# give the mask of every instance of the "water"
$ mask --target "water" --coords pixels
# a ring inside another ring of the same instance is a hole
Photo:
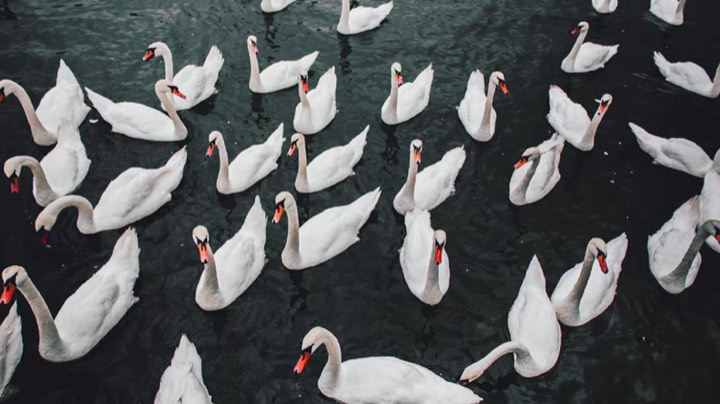
[[[335,33],[341,1],[299,1],[277,15],[262,15],[258,1],[220,2],[100,1],[7,1],[0,25],[0,75],[23,84],[35,102],[53,85],[59,58],[64,58],[81,83],[110,98],[158,105],[151,86],[164,74],[161,61],[140,62],[147,45],[162,39],[172,48],[176,68],[203,61],[211,45],[217,44],[226,58],[215,97],[193,110],[180,113],[191,134],[182,144],[143,142],[110,132],[108,124],[85,122],[80,128],[92,166],[78,193],[95,204],[109,181],[130,166],[157,167],[184,143],[190,152],[184,178],[169,204],[137,224],[141,250],[141,273],[135,289],[140,301],[84,359],[52,365],[37,354],[37,329],[26,301],[19,296],[25,351],[11,384],[17,389],[9,403],[150,403],[182,333],[186,333],[202,355],[204,380],[216,403],[324,403],[316,383],[327,355],[317,353],[300,378],[291,373],[305,332],[319,324],[338,335],[346,359],[387,354],[424,365],[449,380],[456,380],[463,368],[508,339],[507,315],[533,254],[538,254],[551,292],[562,273],[582,259],[587,241],[595,235],[609,240],[626,231],[630,241],[615,301],[605,314],[584,327],[563,329],[563,346],[557,366],[543,377],[527,380],[515,374],[509,357],[497,363],[471,388],[490,403],[615,402],[712,402],[718,391],[720,334],[717,256],[706,247],[696,284],[678,297],[663,292],[648,269],[646,241],[684,200],[700,192],[702,180],[655,165],[639,148],[626,123],[630,120],[663,137],[689,137],[712,155],[720,144],[713,133],[720,124],[719,103],[668,85],[652,63],[652,51],[661,49],[670,60],[692,60],[714,73],[720,51],[719,3],[710,1],[689,1],[683,27],[669,27],[648,14],[648,1],[623,1],[614,15],[598,16],[588,1],[397,1],[390,18],[379,30],[346,39]],[[254,97],[247,87],[249,68],[245,40],[250,33],[258,36],[261,66],[320,50],[310,77],[311,86],[328,67],[337,66],[339,114],[329,127],[309,140],[310,157],[332,146],[343,144],[370,124],[368,142],[356,176],[327,191],[298,198],[301,221],[331,206],[345,204],[379,185],[384,191],[375,213],[360,234],[361,241],[340,256],[310,271],[288,272],[280,262],[287,224],[268,224],[266,250],[269,262],[249,290],[223,312],[205,313],[194,304],[194,291],[202,269],[190,232],[198,223],[207,226],[216,249],[239,228],[257,193],[270,213],[275,194],[292,188],[297,161],[281,156],[279,170],[245,193],[222,197],[214,190],[218,161],[204,157],[210,130],[224,132],[231,156],[263,139],[283,121],[290,139],[296,89]],[[450,148],[463,144],[469,154],[456,184],[457,193],[431,213],[433,226],[447,231],[452,276],[450,289],[439,307],[425,307],[408,291],[396,254],[404,238],[404,225],[390,203],[405,179],[408,143],[417,136],[425,141],[423,164],[435,162]],[[50,237],[52,248],[43,247],[31,224],[39,211],[30,193],[30,175],[22,175],[20,196],[1,189],[0,265],[23,264],[55,313],[68,296],[108,259],[121,229],[85,237],[76,230],[74,212],[63,212]],[[615,99],[600,127],[594,151],[582,153],[567,145],[562,158],[560,184],[541,202],[517,209],[507,201],[512,167],[524,149],[549,137],[547,88],[554,83],[587,108],[606,91]],[[497,130],[493,141],[480,145],[465,134],[455,112],[471,70],[503,70],[511,95],[496,95]],[[411,80],[431,61],[436,69],[430,104],[419,117],[396,128],[381,126],[379,110],[389,91],[389,64],[401,61],[406,79]],[[619,53],[601,72],[566,75],[558,67],[574,40],[569,31],[583,18],[591,24],[588,41],[620,45]],[[18,102],[12,98],[0,105],[4,141],[0,145],[0,159],[24,153],[40,158],[50,149],[34,145]]]

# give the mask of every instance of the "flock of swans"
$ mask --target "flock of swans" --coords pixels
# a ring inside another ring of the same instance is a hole
[[[13,193],[21,192],[19,178],[24,166],[32,171],[34,200],[44,208],[35,220],[36,231],[51,231],[61,211],[72,206],[78,210],[77,229],[86,234],[127,227],[167,204],[182,178],[187,159],[185,146],[173,154],[161,168],[130,167],[109,183],[94,208],[86,198],[73,194],[92,166],[77,129],[90,111],[76,77],[61,59],[55,86],[43,96],[36,110],[24,88],[10,80],[0,80],[0,101],[14,94],[21,104],[35,144],[56,146],[39,162],[31,156],[9,157],[3,167]],[[461,382],[474,382],[500,357],[512,352],[517,373],[532,378],[548,372],[558,360],[561,344],[561,325],[580,327],[603,313],[612,304],[629,241],[624,233],[607,242],[596,237],[589,241],[582,261],[564,273],[549,297],[541,263],[533,256],[508,316],[510,339],[464,370]],[[39,332],[39,354],[51,363],[79,359],[93,348],[138,300],[132,291],[139,274],[139,241],[134,228],[128,228],[117,240],[109,261],[68,298],[54,317],[24,267],[13,265],[1,272],[4,286],[0,302],[10,304],[17,289],[25,297],[35,316]],[[684,203],[648,241],[649,267],[663,289],[678,294],[692,285],[702,260],[698,249],[705,243],[720,253],[720,151],[711,159],[699,146],[686,139],[668,139],[653,135],[634,123],[628,123],[641,148],[659,164],[705,179],[701,193]],[[298,98],[287,156],[298,156],[295,190],[299,193],[320,192],[352,176],[362,155],[370,127],[366,126],[345,145],[328,149],[308,161],[305,138],[321,132],[337,115],[335,67],[326,70],[311,91],[307,75],[318,56],[317,51],[293,61],[278,61],[260,71],[258,38],[250,34],[246,39],[251,72],[247,86],[256,94],[296,87]],[[415,139],[409,143],[407,181],[393,198],[393,208],[404,217],[406,235],[398,256],[410,292],[427,305],[438,305],[451,285],[446,231],[432,228],[430,212],[455,192],[454,184],[467,155],[462,146],[447,151],[440,160],[421,169],[423,140]],[[325,396],[347,403],[477,403],[483,400],[461,384],[449,382],[424,367],[392,357],[372,357],[342,361],[339,340],[328,330],[317,326],[309,331],[301,343],[302,354],[293,371],[301,373],[318,347],[325,346],[329,356],[317,385]],[[167,44],[156,42],[148,45],[143,61],[162,56],[166,75],[153,86],[163,111],[134,102],[115,102],[85,87],[89,101],[116,134],[151,141],[181,141],[189,134],[177,111],[192,108],[212,96],[225,59],[214,45],[202,65],[187,65],[174,75],[172,54]],[[549,88],[548,121],[556,133],[538,145],[527,148],[516,165],[509,182],[509,201],[517,206],[534,203],[545,197],[560,180],[559,161],[566,142],[581,151],[592,151],[597,131],[614,98],[604,93],[594,113],[573,101],[558,85]],[[204,268],[196,289],[195,301],[204,311],[223,310],[251,286],[264,267],[267,216],[257,196],[237,233],[213,252],[208,228],[198,224],[191,236]],[[300,225],[297,202],[292,192],[279,192],[273,202],[273,224],[287,216],[287,240],[280,259],[288,270],[310,269],[339,255],[359,240],[358,235],[382,195],[379,187],[345,204],[326,209]],[[208,135],[207,157],[218,154],[220,162],[215,189],[224,195],[243,192],[276,170],[285,140],[282,122],[265,142],[251,146],[229,161],[226,142],[218,130]],[[484,74],[477,70],[470,74],[466,91],[456,110],[467,134],[480,143],[492,140],[498,118],[493,102],[497,87],[506,95],[509,91],[502,71],[489,75],[487,91]],[[211,403],[211,396],[203,382],[200,356],[184,334],[169,367],[162,376],[155,403]],[[411,82],[405,80],[400,62],[390,65],[390,93],[380,109],[381,120],[393,126],[413,119],[427,107],[434,77],[431,63]],[[568,73],[585,73],[603,68],[618,53],[618,45],[608,46],[585,42],[590,26],[581,21],[572,32],[579,37],[559,68]],[[713,80],[694,62],[672,63],[656,51],[655,64],[669,82],[708,98],[720,95],[720,67]],[[21,323],[14,305],[0,326],[1,393],[9,381],[22,353]],[[348,36],[377,28],[393,9],[393,3],[350,9],[349,0],[343,0],[337,31]],[[670,24],[682,24],[685,0],[651,0],[651,12]],[[263,12],[278,12],[295,0],[261,0]],[[592,0],[592,4],[599,13],[613,13],[618,0]]]

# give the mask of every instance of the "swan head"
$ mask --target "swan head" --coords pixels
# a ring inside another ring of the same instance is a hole
[[[461,385],[466,385],[473,382],[478,379],[483,375],[485,370],[487,369],[488,365],[485,361],[481,360],[466,367],[463,372],[461,376],[459,381]]]
[[[503,73],[499,71],[496,71],[491,74],[490,78],[490,82],[499,87],[504,94],[508,94],[508,90],[505,82],[505,78]]]
[[[176,96],[182,99],[186,99],[186,96],[179,90],[177,86],[168,80],[162,79],[156,82],[155,88],[156,92],[161,93],[171,93]]]
[[[3,291],[1,296],[0,294],[0,303],[9,304],[11,301],[18,284],[22,283],[28,279],[27,272],[23,267],[16,265],[12,265],[5,268],[2,273],[3,285]]]
[[[291,140],[291,144],[287,154],[288,156],[292,156],[295,152],[300,146],[304,145],[305,140],[304,135],[303,135],[299,133],[296,133],[292,135]]]
[[[247,41],[248,50],[251,52],[256,54],[259,53],[259,49],[257,45],[257,40],[256,36],[252,35],[248,35],[246,43]]]
[[[398,85],[402,85],[404,81],[403,80],[401,63],[395,62],[391,65],[391,77],[396,81]]]
[[[574,35],[578,34],[582,32],[583,33],[587,32],[589,29],[589,25],[586,21],[582,21],[572,30],[571,34]]]
[[[200,256],[200,260],[203,264],[207,264],[209,261],[209,234],[207,228],[201,225],[199,225],[194,228],[192,232],[193,242],[197,245],[199,252]]]
[[[602,272],[607,274],[608,270],[606,259],[607,261],[607,245],[602,239],[598,238],[593,238],[588,242],[587,250],[591,252],[596,258]]]
[[[411,142],[410,146],[410,150],[411,162],[414,162],[419,165],[421,162],[423,143],[420,139],[415,139]]]
[[[613,96],[607,93],[602,96],[600,100],[596,100],[599,104],[599,106],[597,112],[598,115],[604,115],[607,110],[611,104],[613,100]]]
[[[217,145],[217,143],[222,142],[223,142],[223,138],[221,132],[217,131],[212,131],[208,136],[209,145],[206,153],[206,157],[211,157],[216,149]]]
[[[161,42],[155,42],[147,46],[146,52],[142,59],[143,61],[147,61],[151,59],[156,56],[164,56],[168,54],[169,48],[165,43]]]
[[[328,330],[320,326],[316,326],[307,333],[303,339],[302,346],[302,353],[294,369],[294,373],[299,374],[303,371],[311,356],[315,351],[318,348],[325,343],[327,338],[332,335]]]
[[[536,147],[533,147],[526,149],[521,158],[514,166],[515,169],[518,169],[530,161],[534,160],[538,158],[542,155],[541,151]]]
[[[278,193],[275,199],[275,211],[273,219],[273,223],[279,223],[280,220],[284,212],[292,206],[294,206],[295,202],[294,198],[287,190],[282,192]]]
[[[6,80],[0,80],[0,104],[8,96],[14,93],[17,87],[17,83],[13,82],[15,81],[4,79]]]
[[[720,221],[712,219],[705,221],[702,225],[703,230],[705,231],[712,236],[715,237],[718,242],[720,242]]]
[[[306,70],[302,70],[299,74],[299,80],[298,84],[299,84],[301,91],[307,94],[309,90],[308,73]]]
[[[35,221],[35,228],[36,232],[46,231],[47,232],[51,231],[57,219],[57,214],[52,214],[47,207],[41,211],[38,215]]]
[[[442,230],[436,230],[434,233],[434,258],[435,264],[439,265],[442,261],[443,253],[445,249],[446,239],[446,233]]]
[[[20,187],[19,176],[22,169],[21,156],[19,156],[10,158],[5,162],[4,167],[4,172],[6,176],[10,181],[11,193],[18,193]]]

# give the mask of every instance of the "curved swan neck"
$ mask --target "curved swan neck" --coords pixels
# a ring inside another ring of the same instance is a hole
[[[26,91],[19,85],[15,82],[15,88],[13,92],[20,102],[31,130],[31,133],[35,142],[40,145],[49,145],[54,144],[56,140],[48,131],[41,122],[38,117],[31,101]]]
[[[535,174],[539,164],[539,158],[530,161],[530,165],[524,176],[521,179],[517,186],[513,191],[520,199],[524,199],[526,195],[530,182]]]
[[[327,332],[322,335],[319,342],[325,346],[328,353],[328,358],[325,366],[323,369],[322,374],[318,382],[318,384],[322,386],[321,391],[324,389],[331,391],[335,388],[340,378],[340,373],[342,362],[342,355],[340,345],[336,337],[331,332]]]
[[[297,208],[295,203],[292,203],[286,210],[287,217],[288,221],[288,233],[286,241],[285,249],[288,253],[292,254],[296,257],[299,257],[299,222]]]
[[[172,54],[169,47],[164,47],[162,55],[165,69],[165,80],[172,81],[174,77],[174,72],[173,59]]]
[[[576,58],[589,30],[580,32],[576,41],[566,59],[570,65],[569,68],[574,67]]]
[[[504,343],[498,346],[481,359],[470,366],[479,368],[483,371],[490,367],[493,363],[506,354],[513,353],[517,355],[520,360],[531,356],[526,346],[519,342],[511,340]]]
[[[491,79],[488,89],[484,112],[483,117],[481,122],[481,126],[485,125],[485,126],[489,125],[492,111],[494,97],[496,90],[496,85]]]
[[[258,59],[257,54],[252,48],[248,47],[248,51],[250,62],[251,71],[250,78],[250,83],[253,83],[253,87],[261,88],[262,86],[260,76],[260,72]]]
[[[339,25],[343,27],[349,28],[350,3],[350,0],[342,0],[341,13],[340,19],[339,21]]]
[[[24,295],[34,314],[38,328],[39,334],[39,344],[41,347],[48,347],[57,352],[62,349],[63,344],[53,318],[45,301],[29,277],[22,282],[17,284],[17,287],[20,291]]]
[[[158,98],[173,122],[173,124],[177,133],[187,135],[187,129],[183,123],[178,115],[174,106],[170,100],[167,93],[165,93],[156,88],[155,92]]]
[[[47,214],[54,218],[58,216],[61,211],[68,207],[73,207],[77,208],[78,212],[77,226],[81,233],[86,234],[94,233],[96,230],[96,224],[94,220],[94,213],[93,208],[89,201],[83,197],[75,195],[68,195],[58,199],[46,207],[42,214],[47,211]]]
[[[32,172],[34,179],[34,193],[42,199],[51,201],[57,199],[59,196],[52,189],[47,181],[47,179],[43,169],[39,162],[35,158],[28,156],[18,156],[14,158],[16,164],[21,167],[28,167]]]
[[[227,149],[222,136],[218,136],[215,141],[218,149],[219,163],[219,168],[217,180],[218,185],[221,184],[225,186],[229,187],[230,183],[229,176],[229,165]]]
[[[667,276],[674,278],[682,279],[684,283],[691,266],[695,259],[698,252],[704,243],[706,239],[710,236],[709,232],[705,230],[704,226],[700,226],[688,249],[677,267],[669,274]]]

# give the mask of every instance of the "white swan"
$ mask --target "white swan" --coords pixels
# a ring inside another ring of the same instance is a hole
[[[46,155],[39,162],[31,156],[17,156],[7,159],[4,165],[4,173],[11,181],[11,193],[19,192],[19,176],[23,167],[28,167],[33,175],[33,194],[38,205],[45,206],[61,196],[67,195],[76,189],[84,179],[89,169],[91,162],[88,158],[77,127],[73,126],[69,121],[65,121],[58,132],[57,145]]]
[[[283,135],[284,126],[282,122],[278,127],[268,138],[264,143],[253,145],[244,150],[235,157],[232,162],[228,164],[228,155],[223,136],[219,131],[214,131],[209,134],[209,144],[206,157],[212,156],[216,148],[219,149],[219,170],[216,182],[217,191],[223,194],[230,194],[244,191],[267,176],[278,167],[277,160],[282,152],[282,145],[285,139]]]
[[[374,8],[360,6],[350,9],[350,0],[341,0],[341,15],[337,26],[337,30],[340,34],[349,35],[356,34],[377,28],[380,24],[389,14],[393,7],[393,2],[391,1]]]
[[[302,343],[302,354],[293,371],[300,375],[312,355],[319,348],[324,344],[328,352],[328,359],[318,380],[318,387],[321,393],[327,397],[348,404],[362,403],[385,404],[411,403],[416,404],[433,404],[442,403],[465,404],[478,404],[483,400],[467,388],[445,380],[426,368],[394,357],[368,357],[342,361],[341,349],[337,338],[327,329],[320,327],[314,327],[305,336]]]
[[[149,45],[143,58],[144,62],[156,56],[162,56],[165,67],[165,80],[170,81],[180,88],[185,96],[185,98],[172,98],[168,101],[173,105],[176,110],[185,110],[191,108],[210,97],[217,92],[215,85],[217,81],[219,73],[224,63],[224,58],[218,48],[214,44],[211,48],[202,66],[193,65],[191,64],[184,67],[176,74],[174,74],[172,53],[167,45],[162,42],[156,42]],[[162,104],[163,109],[166,110],[165,104]]]
[[[650,0],[650,12],[669,24],[674,25],[682,25],[684,18],[684,8],[687,0]]]
[[[715,220],[710,220],[698,226],[699,216],[699,197],[694,196],[678,208],[670,219],[654,234],[649,237],[647,244],[650,270],[663,288],[670,293],[675,294],[680,293],[693,284],[702,261],[699,251],[707,238],[711,236],[715,237],[719,234],[718,227],[719,223]]]
[[[389,125],[394,125],[402,123],[411,119],[423,111],[428,106],[434,72],[431,64],[417,76],[414,82],[404,83],[402,72],[402,68],[399,62],[394,62],[391,67],[391,92],[381,108],[381,117],[383,122]]]
[[[297,84],[301,73],[308,71],[314,63],[319,53],[318,51],[313,52],[297,60],[287,61],[278,61],[267,67],[260,72],[259,64],[257,54],[260,52],[257,44],[257,39],[253,34],[247,37],[247,45],[250,62],[251,70],[250,78],[248,84],[251,91],[255,93],[269,93],[284,89],[289,88]]]
[[[555,311],[546,291],[546,283],[542,268],[535,254],[530,263],[517,296],[508,314],[508,327],[510,334],[510,341],[504,343],[495,348],[483,358],[467,367],[461,375],[461,382],[468,383],[478,379],[492,364],[505,354],[512,353],[514,357],[514,366],[518,374],[527,378],[537,377],[549,371],[557,362],[561,346],[561,330]]]
[[[432,210],[448,198],[455,190],[454,183],[465,160],[466,154],[463,146],[457,147],[446,152],[442,159],[434,164],[427,167],[418,174],[418,167],[420,163],[423,146],[422,140],[414,139],[410,145],[408,176],[405,183],[393,200],[393,206],[400,215],[417,208],[424,210]]]
[[[202,373],[202,361],[194,345],[190,342],[184,333],[169,365],[165,370],[161,378],[159,387],[154,400],[154,404],[176,404],[181,403],[204,404],[212,404],[212,399],[204,383]]]
[[[26,298],[35,316],[39,333],[39,355],[50,362],[64,362],[80,358],[89,352],[122,318],[138,298],[133,295],[133,288],[139,274],[139,247],[135,229],[129,228],[120,237],[115,244],[112,255],[106,264],[76,290],[64,303],[53,320],[50,310],[23,267],[14,265],[7,268],[1,273],[5,288],[18,289]]]
[[[309,88],[307,72],[305,71],[300,74],[300,80],[298,83],[298,90],[300,101],[296,107],[293,120],[293,124],[296,131],[308,135],[317,133],[327,126],[334,118],[337,112],[336,103],[336,86],[337,80],[334,66],[330,68],[321,76],[315,89],[308,92]]]
[[[133,138],[154,141],[177,141],[185,139],[188,132],[167,95],[171,93],[181,98],[185,98],[184,94],[170,81],[162,79],[155,83],[155,93],[169,114],[166,115],[156,109],[138,103],[128,102],[115,103],[85,87],[87,94],[95,109],[99,112],[103,119],[112,126],[112,131]]]
[[[198,226],[192,231],[193,240],[199,249],[200,259],[204,265],[204,269],[197,286],[195,300],[199,307],[207,311],[219,310],[225,308],[241,295],[257,278],[266,262],[265,255],[266,227],[267,217],[260,204],[260,199],[256,195],[254,204],[247,214],[242,226],[233,237],[227,240],[214,254],[209,243],[210,239],[208,231],[204,226]]]
[[[272,13],[280,11],[284,9],[288,6],[297,0],[261,0],[260,6],[262,11],[266,13]]]
[[[699,203],[700,214],[698,223],[702,224],[710,220],[720,220],[720,149],[715,154],[711,167],[705,175],[704,180],[703,187],[700,194]],[[720,253],[720,241],[714,237],[707,237],[707,244],[716,252]]]
[[[654,158],[653,163],[684,172],[697,177],[703,178],[710,168],[712,164],[712,160],[702,148],[692,141],[682,138],[670,138],[666,139],[651,134],[631,121],[629,125],[632,131],[635,135],[640,148]]]
[[[57,132],[62,123],[63,119],[69,120],[74,127],[79,127],[84,120],[90,109],[84,102],[84,96],[77,80],[72,72],[61,58],[59,65],[56,81],[56,85],[43,96],[36,111],[26,91],[18,84],[10,80],[0,80],[0,102],[13,93],[18,99],[23,109],[30,127],[33,139],[36,144],[45,146],[54,144],[57,140]]]
[[[594,71],[604,67],[605,64],[617,53],[619,45],[606,46],[588,42],[584,43],[586,37],[589,30],[589,24],[583,20],[572,32],[573,35],[580,33],[571,51],[561,63],[561,69],[567,73],[582,73]]]
[[[584,108],[579,104],[572,101],[562,89],[552,84],[549,91],[549,100],[550,110],[547,115],[547,119],[551,126],[572,145],[582,151],[590,151],[594,146],[595,136],[600,123],[612,102],[613,98],[610,94],[604,94],[600,100],[595,100],[600,104],[591,121]]]
[[[78,211],[77,226],[79,231],[84,234],[90,234],[112,229],[120,228],[137,221],[155,212],[162,206],[171,200],[171,193],[180,183],[187,158],[186,146],[171,156],[164,166],[154,169],[149,169],[134,167],[128,169],[112,180],[103,193],[94,209],[89,201],[83,197],[75,195],[69,195],[61,197],[51,203],[40,212],[35,222],[36,231],[44,230],[50,231],[56,222],[58,214],[67,207],[76,207]]]
[[[592,4],[594,8],[597,12],[605,14],[609,13],[613,13],[617,8],[618,4],[618,0],[592,0]]]
[[[318,155],[308,164],[305,143],[305,137],[301,134],[297,133],[292,136],[288,156],[292,156],[297,149],[298,152],[298,170],[295,182],[295,189],[302,193],[309,193],[321,191],[334,185],[355,174],[353,168],[362,157],[367,135],[369,128],[369,124],[362,132],[355,137],[346,145],[333,147]]]
[[[0,398],[2,398],[18,364],[19,364],[23,351],[22,328],[21,320],[17,313],[17,302],[14,302],[7,315],[0,326]],[[5,302],[5,291],[0,301],[9,305],[10,297]]]
[[[565,140],[556,133],[536,147],[529,148],[524,151],[520,160],[516,163],[509,185],[509,199],[514,205],[519,206],[536,202],[543,198],[553,189],[560,179],[559,164]]]
[[[288,223],[288,233],[285,246],[281,255],[283,265],[289,270],[298,270],[316,266],[338,255],[343,252],[359,240],[358,234],[378,202],[381,192],[379,187],[363,195],[348,205],[336,206],[325,210],[317,214],[308,220],[300,227],[295,199],[289,192],[280,192],[275,199],[275,211],[273,223],[279,223],[283,213],[287,211]]]
[[[563,324],[570,326],[580,326],[590,321],[605,311],[613,301],[627,248],[628,242],[626,234],[622,233],[606,245],[604,241],[598,238],[591,239],[587,246],[584,261],[578,264],[564,273],[558,282],[552,294],[551,299],[556,311],[558,320]],[[597,257],[597,264],[593,263]]]
[[[687,90],[709,98],[717,98],[720,94],[720,64],[716,69],[715,74],[712,80],[707,72],[700,66],[692,62],[677,62],[671,63],[659,52],[654,52],[654,61],[659,70],[666,80],[674,84]]]
[[[458,115],[466,131],[473,139],[485,142],[490,140],[494,136],[497,114],[493,107],[493,102],[497,85],[505,95],[508,91],[503,73],[497,71],[492,73],[486,97],[484,76],[479,70],[475,70],[471,74],[467,84],[466,92],[458,107]]]
[[[430,215],[429,211],[416,209],[405,214],[405,221],[406,235],[402,246],[399,252],[399,257],[405,280],[411,292],[423,302],[429,305],[438,305],[449,288],[450,278],[449,258],[445,249],[446,235],[443,230],[434,230],[431,226]]]

